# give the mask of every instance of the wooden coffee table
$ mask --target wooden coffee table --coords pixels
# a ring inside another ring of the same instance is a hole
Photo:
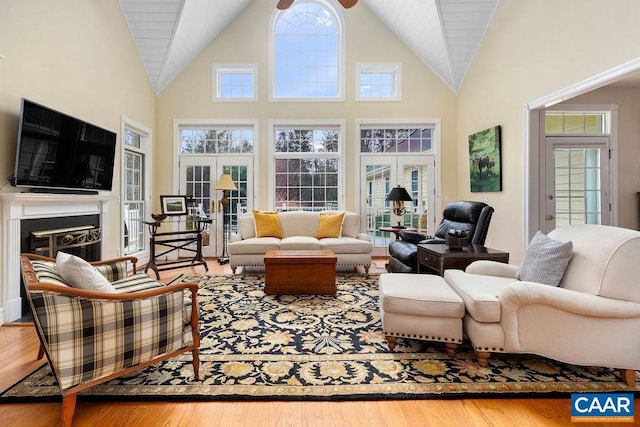
[[[336,294],[336,266],[337,258],[332,250],[268,250],[264,256],[265,270],[265,293],[270,295],[281,294]]]

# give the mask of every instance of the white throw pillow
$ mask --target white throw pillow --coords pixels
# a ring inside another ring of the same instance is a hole
[[[573,245],[571,241],[565,242],[561,242],[550,238],[540,231],[538,231],[531,241],[529,246],[526,251],[524,259],[520,267],[517,272],[516,278],[520,280],[541,283],[557,287],[562,279],[567,266],[572,256]]]
[[[107,293],[116,293],[115,289],[107,279],[91,265],[83,259],[73,255],[59,251],[56,258],[56,268],[61,277],[69,286],[86,290]]]

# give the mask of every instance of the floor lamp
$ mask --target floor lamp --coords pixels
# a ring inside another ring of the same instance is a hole
[[[219,264],[226,264],[229,260],[229,256],[227,252],[227,247],[229,235],[229,214],[228,212],[229,202],[228,196],[230,191],[237,191],[237,188],[229,174],[222,174],[217,183],[215,189],[223,191],[223,196],[219,203],[222,205],[223,219],[223,246],[222,253],[218,259]]]

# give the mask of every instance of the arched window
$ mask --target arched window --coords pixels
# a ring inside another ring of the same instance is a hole
[[[289,8],[274,14],[272,23],[271,46],[271,91],[272,99],[281,100],[294,98],[299,99],[314,99],[340,100],[344,98],[344,72],[343,25],[340,15],[330,2],[323,0],[298,0]]]

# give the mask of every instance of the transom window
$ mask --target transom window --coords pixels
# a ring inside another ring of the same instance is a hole
[[[257,80],[258,64],[215,64],[213,68],[214,89],[213,98],[214,101],[258,101]]]
[[[609,114],[601,112],[564,112],[554,111],[545,113],[545,130],[546,134],[598,134],[600,135],[609,133],[608,118]]]
[[[339,126],[273,126],[274,176],[274,207],[279,210],[295,209],[312,210],[338,209],[341,204],[342,197],[341,190],[342,163],[341,154],[341,132]]]
[[[361,153],[405,153],[410,152],[414,153],[429,152],[433,150],[433,129],[424,127],[366,127],[362,126],[360,132],[360,141]]]
[[[276,100],[290,98],[338,100],[343,99],[343,69],[344,57],[342,24],[337,12],[329,2],[322,0],[297,0],[291,7],[276,14],[273,24],[273,33],[271,39],[272,83],[272,98]]]
[[[132,147],[139,148],[137,149],[141,148],[141,135],[132,131],[127,129],[125,132],[125,145]]]
[[[397,101],[401,100],[401,64],[372,64],[358,63],[356,66],[356,80],[358,83],[356,96],[356,100],[361,101]]]
[[[244,126],[232,127],[223,126],[214,128],[198,126],[200,127],[180,127],[180,154],[206,154],[229,153],[253,153],[254,133],[253,127]]]

